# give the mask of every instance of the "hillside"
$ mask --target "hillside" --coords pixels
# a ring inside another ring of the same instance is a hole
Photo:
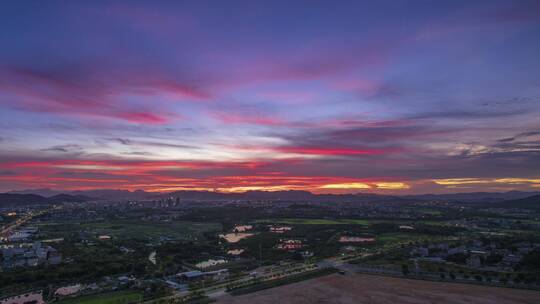
[[[514,200],[509,200],[495,203],[488,205],[492,207],[503,208],[512,208],[527,209],[540,211],[540,195],[534,195],[525,198]]]
[[[86,196],[80,195],[76,195],[60,194],[53,196],[49,197],[45,197],[40,195],[34,194],[27,194],[5,193],[0,193],[0,208],[5,207],[21,206],[36,205],[45,205],[57,203],[70,202],[82,202],[87,201],[93,199]]]

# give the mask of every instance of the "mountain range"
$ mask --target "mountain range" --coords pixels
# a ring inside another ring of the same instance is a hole
[[[44,205],[56,203],[71,202],[83,202],[88,201],[94,199],[83,195],[79,195],[59,194],[53,196],[47,197],[35,194],[28,194],[6,193],[0,193],[0,207],[5,207],[25,205]]]
[[[81,191],[71,191],[65,192],[48,189],[35,189],[31,190],[14,191],[6,193],[0,193],[0,206],[19,205],[23,203],[42,204],[65,202],[81,202],[93,200],[130,200],[176,198],[187,200],[212,201],[225,200],[257,200],[288,201],[306,201],[323,202],[327,201],[342,202],[379,202],[400,201],[404,202],[425,201],[464,202],[473,203],[490,202],[493,206],[506,205],[513,201],[518,205],[529,205],[528,200],[535,201],[534,197],[540,198],[540,192],[524,192],[520,191],[498,192],[484,192],[441,194],[430,194],[395,196],[369,193],[347,194],[316,194],[306,191],[298,191],[294,190],[286,191],[250,191],[239,193],[229,193],[205,191],[179,191],[167,193],[146,192],[142,190],[132,191],[125,190],[105,189]]]

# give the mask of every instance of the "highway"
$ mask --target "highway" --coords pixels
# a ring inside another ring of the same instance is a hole
[[[34,217],[42,215],[47,213],[57,208],[58,207],[54,207],[52,208],[36,211],[30,211],[25,214],[14,222],[4,227],[0,231],[0,239],[6,238],[15,230],[22,225],[28,222],[34,218]]]

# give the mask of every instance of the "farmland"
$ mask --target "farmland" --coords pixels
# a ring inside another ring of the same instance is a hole
[[[287,304],[328,303],[346,304],[359,303],[420,303],[451,303],[461,304],[468,303],[487,304],[494,303],[517,304],[531,304],[540,302],[540,291],[519,290],[449,283],[430,282],[359,274],[345,275],[334,274],[318,278],[245,295],[224,297],[217,302],[218,304],[277,303]]]

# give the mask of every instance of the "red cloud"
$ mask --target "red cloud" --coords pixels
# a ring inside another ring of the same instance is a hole
[[[322,188],[326,185],[364,183],[372,185],[383,182],[391,182],[397,180],[392,178],[382,178],[375,180],[328,176],[305,176],[291,175],[286,172],[267,171],[268,162],[251,161],[245,162],[151,161],[143,160],[130,161],[118,160],[93,160],[62,159],[58,160],[45,160],[10,162],[1,163],[2,168],[8,168],[14,171],[16,175],[0,176],[0,181],[8,183],[15,188],[40,188],[44,187],[75,190],[80,189],[113,188],[134,190],[138,188],[153,191],[163,191],[183,189],[211,190],[216,188],[225,191],[266,190],[299,190],[322,191],[326,192],[335,190]],[[202,177],[197,177],[197,172],[209,169],[210,175]],[[175,176],[173,172],[181,172],[187,176]],[[279,160],[279,164],[290,160]],[[224,168],[232,170],[211,170]],[[337,188],[336,192],[343,191]]]
[[[188,84],[181,83],[159,72],[131,73],[127,71],[120,73],[101,71],[107,75],[102,76],[93,68],[87,66],[83,68],[71,67],[41,71],[25,68],[0,68],[0,76],[3,80],[0,84],[0,89],[7,93],[22,97],[11,104],[12,107],[28,111],[52,113],[63,115],[74,115],[80,117],[100,117],[117,119],[135,123],[150,124],[157,124],[166,123],[169,119],[155,100],[152,106],[152,111],[133,110],[134,108],[140,109],[142,105],[131,105],[118,97],[126,94],[171,94],[184,100],[199,100],[208,99],[210,95]],[[142,104],[143,108],[150,108]]]
[[[167,118],[158,116],[154,114],[150,113],[138,112],[126,112],[124,113],[118,113],[116,116],[120,118],[124,119],[130,122],[149,124],[162,124],[167,122],[168,120]]]
[[[168,80],[149,81],[143,81],[142,86],[145,84],[154,90],[159,92],[160,91],[173,94],[182,97],[187,97],[195,99],[205,100],[211,97],[208,93],[198,89],[194,87]]]

